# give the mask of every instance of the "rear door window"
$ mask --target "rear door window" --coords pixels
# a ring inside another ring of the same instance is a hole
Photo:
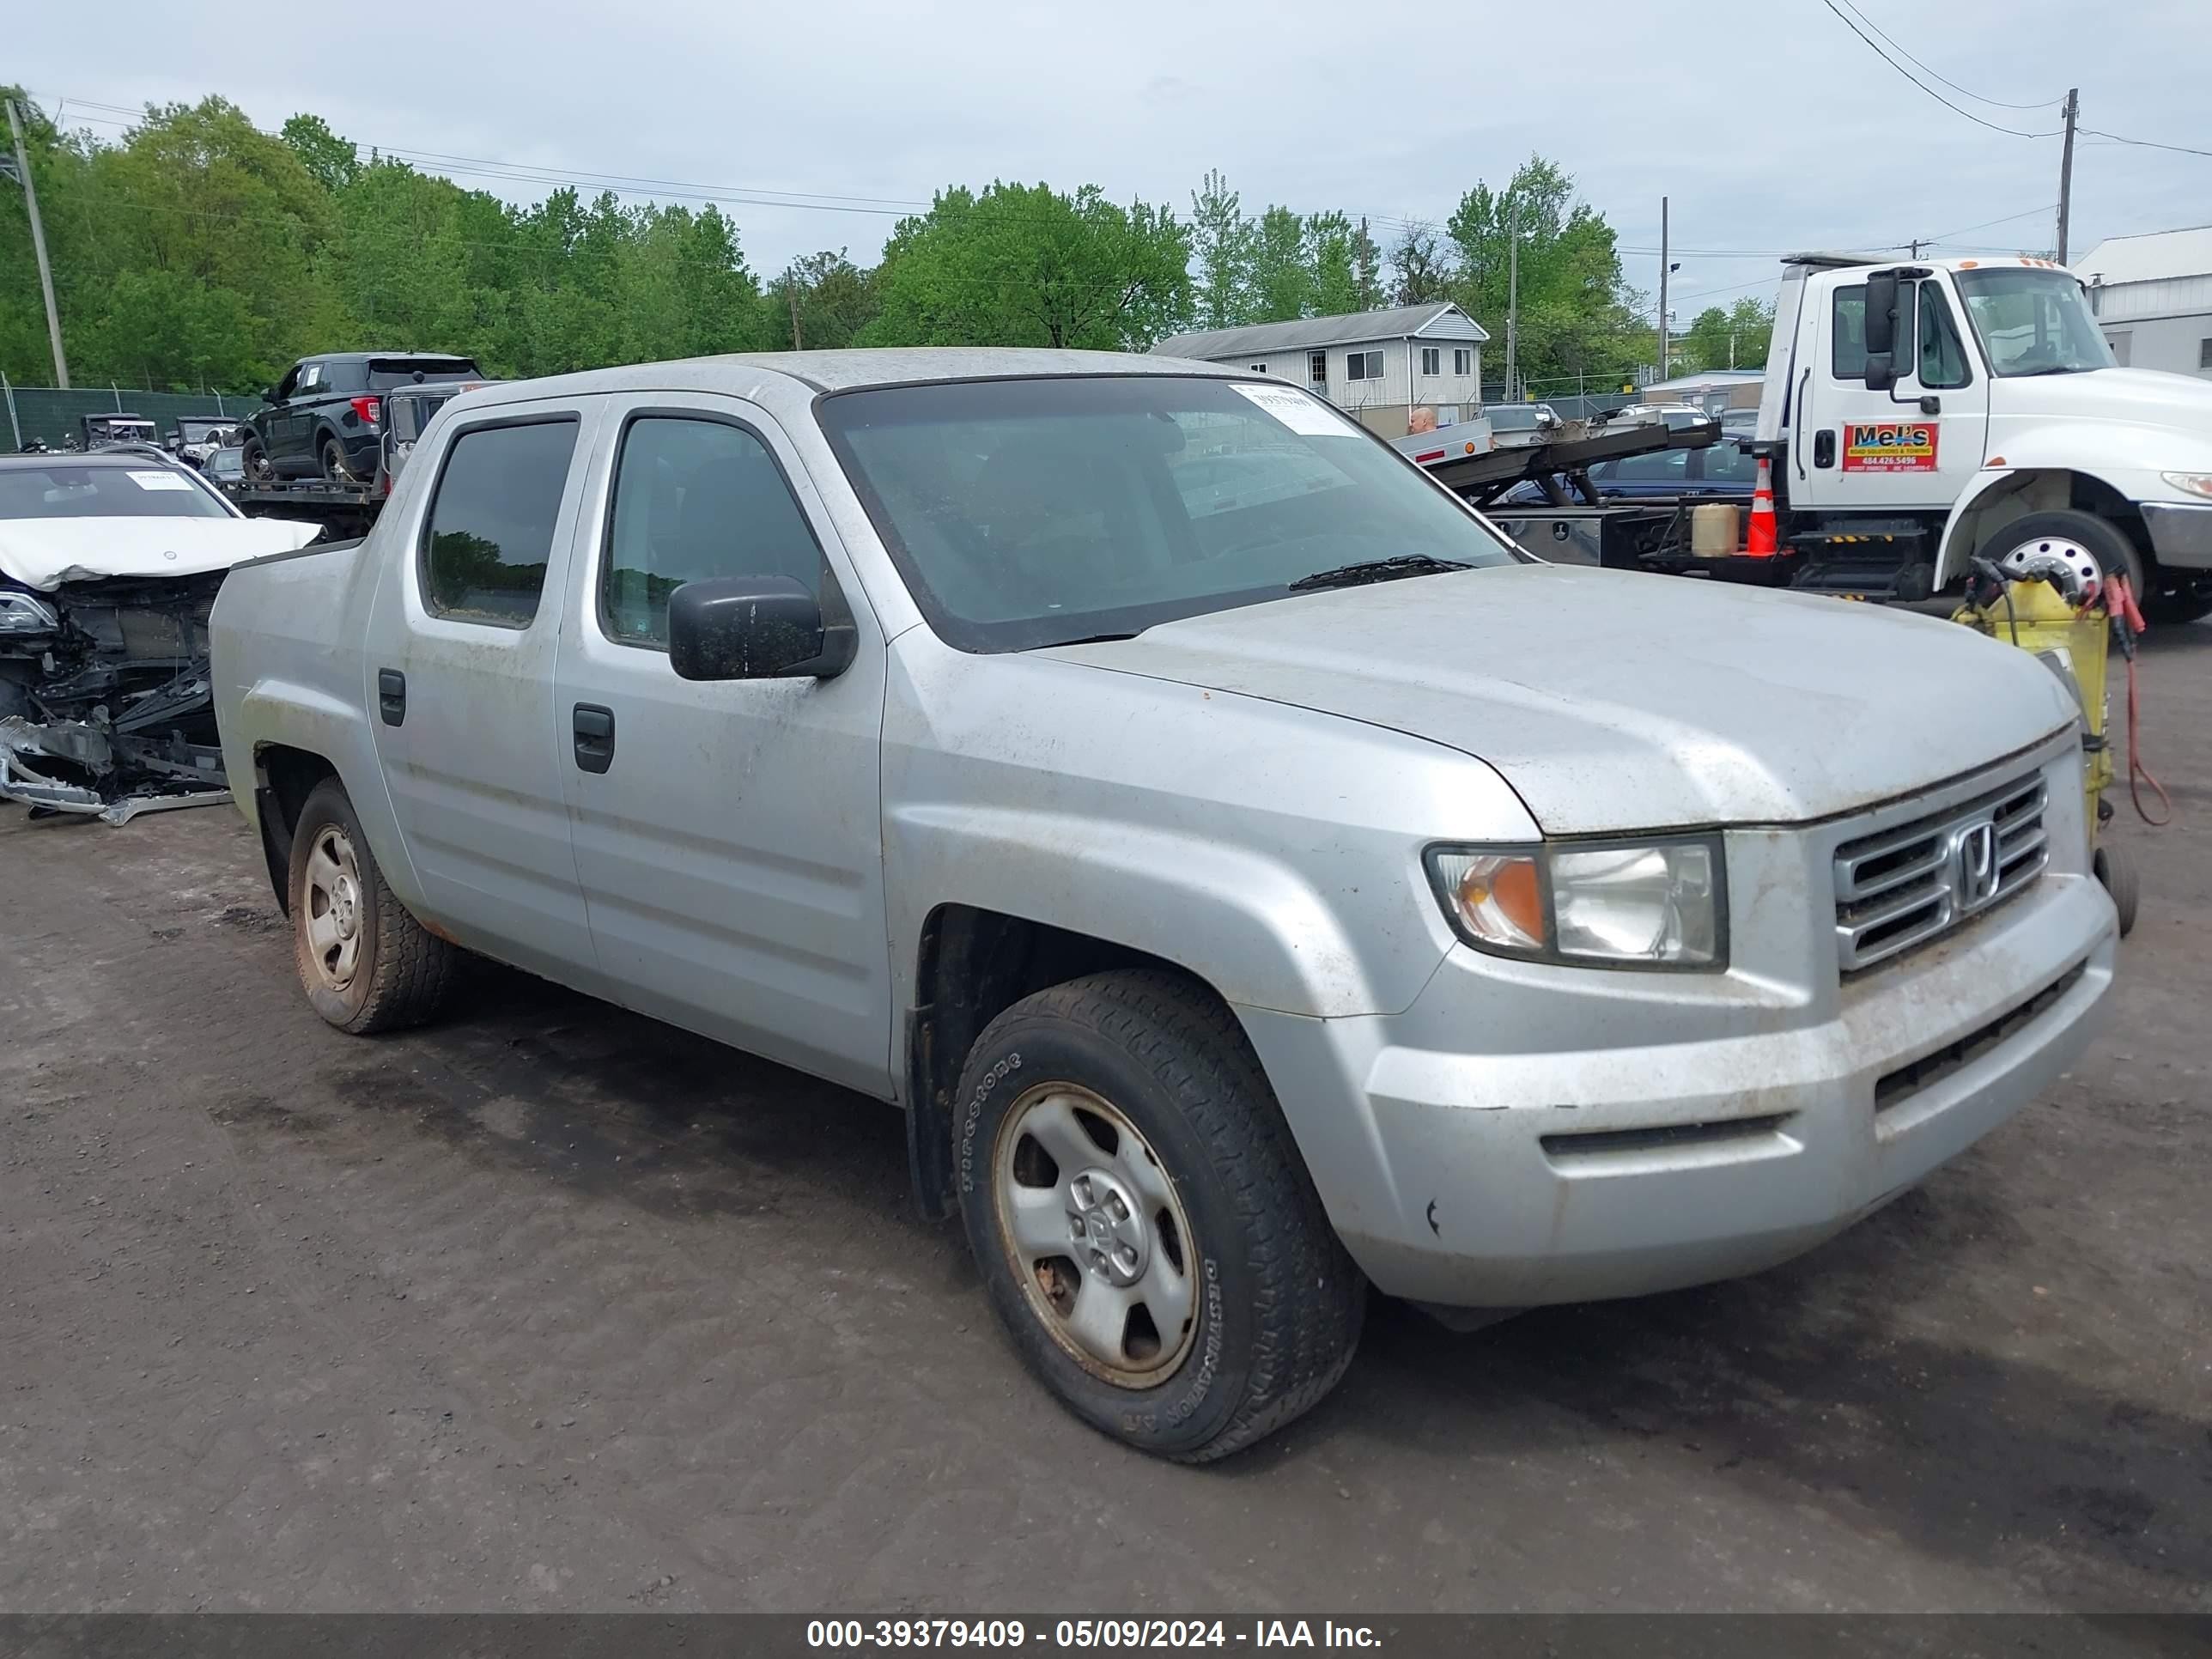
[[[434,614],[463,622],[520,629],[528,626],[537,612],[552,550],[554,534],[578,431],[575,416],[556,417],[467,428],[458,435],[447,450],[424,532],[422,569],[424,605]]]
[[[649,415],[633,419],[623,435],[619,452],[600,590],[600,616],[606,635],[621,643],[665,648],[669,595],[688,581],[714,578],[771,575],[791,576],[818,598],[823,555],[773,454],[757,434],[736,422],[698,416]]]

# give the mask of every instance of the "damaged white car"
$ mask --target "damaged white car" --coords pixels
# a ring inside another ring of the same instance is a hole
[[[140,811],[228,800],[209,677],[207,617],[226,570],[249,558],[296,550],[320,533],[315,525],[245,517],[188,467],[143,452],[0,457],[0,797],[45,811],[95,815],[118,824]]]

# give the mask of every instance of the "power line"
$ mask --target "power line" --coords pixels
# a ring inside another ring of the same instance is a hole
[[[1827,9],[1884,61],[1921,91],[1963,117],[1998,132],[2027,138],[2040,138],[2057,136],[2056,130],[2050,132],[2031,132],[2008,127],[1988,120],[1960,106],[1914,76],[1910,70],[1893,58],[1832,0],[1821,0]]]
[[[1912,54],[1865,14],[1853,0],[1844,0],[1844,4],[1858,20],[1878,34],[1902,56],[1935,79],[1973,100],[2000,108],[2029,111],[2049,107],[2061,101],[2056,98],[2034,102],[2015,103],[1996,100],[1977,94],[1936,71]]]
[[[2078,131],[2123,145],[2146,148],[2201,156],[2212,157],[2212,150],[2126,137],[2081,126]]]

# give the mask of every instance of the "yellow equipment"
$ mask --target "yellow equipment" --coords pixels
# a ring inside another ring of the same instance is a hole
[[[2103,794],[2114,778],[2112,751],[2107,738],[2106,665],[2112,624],[2104,592],[2077,611],[2050,580],[2005,582],[1993,599],[1971,599],[1953,613],[1952,620],[2036,654],[2056,670],[2081,701],[2084,731],[2085,816],[2094,872],[2114,898],[2124,935],[2133,927],[2137,902],[2137,876],[2132,861],[2118,845],[2100,845],[2100,827],[2113,814]]]

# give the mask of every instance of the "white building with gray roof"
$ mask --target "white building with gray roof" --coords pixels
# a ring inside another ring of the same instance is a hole
[[[1481,406],[1481,347],[1489,337],[1456,303],[1439,302],[1188,333],[1166,337],[1152,347],[1152,353],[1230,366],[1303,386],[1351,413],[1384,437],[1404,435],[1417,409],[1430,408],[1441,426],[1474,416]]]

